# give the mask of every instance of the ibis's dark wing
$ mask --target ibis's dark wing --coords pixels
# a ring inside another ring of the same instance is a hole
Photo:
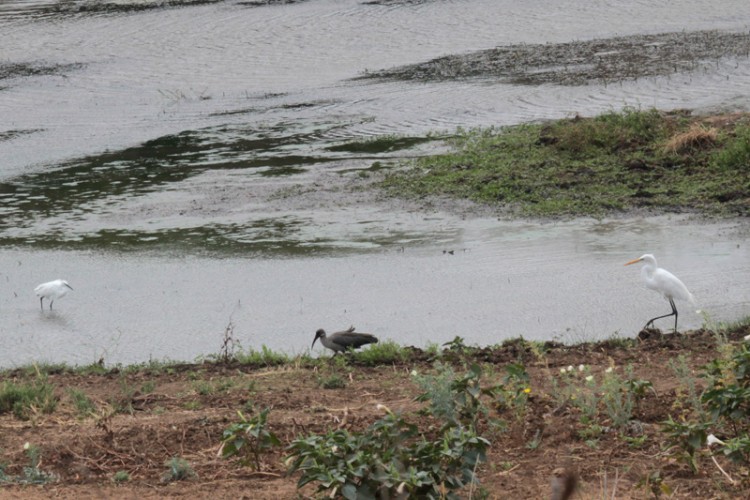
[[[373,343],[377,343],[378,339],[374,336],[370,334],[345,331],[337,333],[331,336],[331,340],[337,344],[345,348],[353,348],[355,349],[367,344]]]

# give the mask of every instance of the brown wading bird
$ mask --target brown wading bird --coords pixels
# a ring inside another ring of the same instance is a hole
[[[373,335],[365,333],[354,333],[355,327],[351,326],[348,330],[334,333],[328,337],[323,329],[318,329],[312,344],[311,349],[319,337],[321,342],[325,347],[334,351],[334,353],[343,352],[350,348],[355,349],[367,344],[373,343],[377,343],[378,339]]]

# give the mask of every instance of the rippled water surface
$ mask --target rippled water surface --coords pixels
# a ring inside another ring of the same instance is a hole
[[[356,182],[392,159],[422,153],[431,147],[425,136],[452,132],[457,127],[500,125],[636,106],[714,111],[750,109],[750,64],[746,57],[721,58],[699,68],[666,76],[576,86],[516,85],[481,78],[436,82],[373,81],[356,79],[367,72],[510,44],[539,44],[656,33],[707,30],[747,33],[750,17],[745,0],[718,2],[708,10],[702,1],[519,2],[496,0],[392,1],[320,0],[258,7],[236,0],[154,9],[155,2],[98,2],[59,2],[5,1],[0,3],[0,331],[9,344],[0,356],[0,366],[40,359],[87,363],[104,355],[108,362],[129,362],[157,358],[188,359],[218,351],[222,331],[231,320],[244,347],[269,346],[298,353],[308,347],[316,328],[338,329],[349,325],[406,343],[444,342],[458,335],[482,345],[519,335],[572,341],[635,333],[646,320],[662,311],[666,302],[640,285],[637,270],[620,265],[648,250],[689,285],[713,319],[730,320],[748,313],[748,227],[744,221],[708,224],[672,218],[554,224],[513,223],[419,211],[352,191]],[[76,290],[43,314],[32,291],[36,283],[59,277],[67,278]],[[391,146],[352,147],[351,142],[387,134],[405,137]],[[699,326],[702,318],[684,307],[679,320],[682,327]]]

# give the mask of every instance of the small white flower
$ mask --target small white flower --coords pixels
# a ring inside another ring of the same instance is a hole
[[[715,444],[724,445],[724,442],[719,439],[713,434],[709,434],[707,437],[707,446],[710,447]]]
[[[410,372],[411,376],[417,376],[418,374],[417,370],[415,369],[414,369]]]
[[[588,383],[589,382],[593,381],[594,378],[593,375],[590,375],[585,378],[585,379]]]
[[[585,365],[581,364],[578,367],[579,372],[583,372],[585,369]]]
[[[563,367],[560,368],[560,373],[563,374],[567,373],[566,372],[566,369]]]
[[[567,367],[567,371],[569,372],[573,371],[573,367],[574,366],[570,365]]]
[[[749,342],[750,342],[750,335],[746,335],[744,338],[744,341]]]
[[[339,449],[337,445],[334,445],[331,449],[333,453],[334,453],[338,452],[338,448]]]
[[[29,450],[30,446],[31,446],[29,442],[26,442],[23,447],[24,450]]]
[[[614,370],[613,369],[612,367],[607,367],[609,368],[605,369],[605,373],[610,373]]]

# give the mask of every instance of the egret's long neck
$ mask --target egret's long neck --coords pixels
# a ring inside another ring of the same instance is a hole
[[[641,271],[641,275],[644,280],[648,282],[649,281],[653,278],[653,275],[655,268],[651,263],[647,263],[642,267]]]

